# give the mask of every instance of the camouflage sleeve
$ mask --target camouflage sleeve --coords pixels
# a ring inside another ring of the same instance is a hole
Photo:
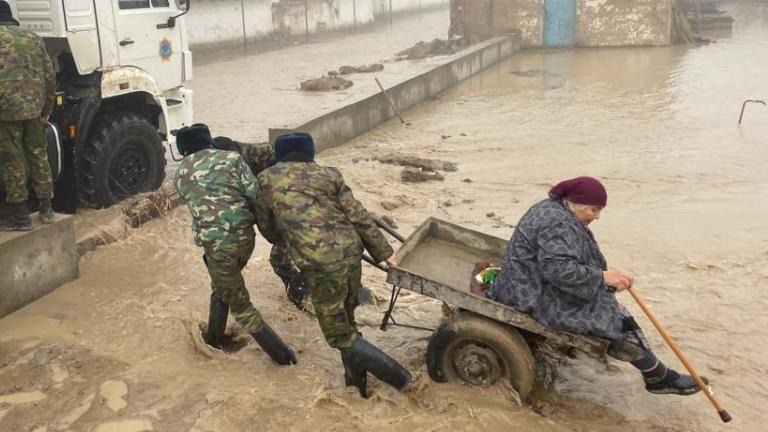
[[[282,236],[279,231],[274,213],[272,211],[268,201],[269,197],[269,192],[262,194],[261,198],[255,203],[254,212],[256,219],[257,227],[262,236],[271,244],[282,244]],[[261,182],[263,178],[260,175],[257,179]]]
[[[54,107],[56,87],[56,72],[49,54],[41,38],[39,39],[43,60],[44,76],[46,91],[46,101],[42,112],[42,116],[47,118],[52,112]]]
[[[253,209],[260,198],[260,190],[258,181],[242,157],[237,156],[236,172],[241,188],[243,194],[250,204]]]
[[[344,182],[343,178],[337,170],[339,185],[337,192],[337,197],[341,207],[348,221],[352,223],[357,233],[361,239],[366,249],[376,262],[382,262],[394,254],[394,250],[389,244],[384,236],[373,221],[364,207],[353,195],[352,191]]]

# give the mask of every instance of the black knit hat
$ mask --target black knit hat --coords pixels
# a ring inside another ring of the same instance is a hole
[[[207,148],[213,147],[213,142],[210,131],[207,125],[201,123],[197,123],[190,126],[179,129],[176,133],[176,142],[179,153],[185,156]]]
[[[313,161],[315,156],[315,148],[314,141],[311,135],[298,132],[296,133],[285,134],[278,137],[275,142],[275,153],[277,162],[290,161],[301,161],[306,162]]]

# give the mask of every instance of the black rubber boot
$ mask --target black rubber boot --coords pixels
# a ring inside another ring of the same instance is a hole
[[[204,336],[204,339],[207,344],[220,350],[224,344],[225,333],[229,310],[228,305],[221,300],[217,295],[212,294],[210,298],[209,314],[207,331]]]
[[[362,397],[368,398],[366,373],[370,372],[380,380],[387,383],[400,391],[413,380],[410,372],[396,361],[361,337],[357,337],[350,348],[342,350],[342,360],[345,366],[345,380],[351,385],[357,386]]]
[[[43,224],[52,224],[55,220],[55,214],[52,208],[51,199],[39,199],[39,215],[40,219]]]
[[[22,202],[23,203],[9,203],[10,213],[9,217],[0,224],[0,231],[31,231],[33,228],[26,203]]]
[[[680,374],[660,363],[658,367],[652,371],[643,373],[646,390],[651,393],[656,394],[670,394],[686,396],[696,394],[701,390],[694,379],[688,375]],[[702,376],[704,383],[708,385],[709,381],[706,377]]]
[[[345,385],[348,387],[352,386],[357,387],[362,397],[367,399],[369,397],[367,393],[367,374],[365,370],[357,370],[353,369],[349,356],[345,355],[345,351],[341,351],[342,362],[344,366],[344,371]]]
[[[287,346],[268,324],[265,323],[263,327],[257,332],[250,334],[259,345],[272,359],[272,360],[281,365],[289,365],[298,363],[294,352]]]

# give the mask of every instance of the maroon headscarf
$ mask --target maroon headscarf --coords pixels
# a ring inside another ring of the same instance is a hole
[[[563,181],[558,184],[550,190],[549,195],[551,198],[559,200],[566,199],[571,202],[579,204],[604,207],[607,205],[607,191],[600,181],[592,177],[583,176]]]

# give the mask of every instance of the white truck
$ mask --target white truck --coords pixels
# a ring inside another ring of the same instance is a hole
[[[49,157],[56,181],[54,206],[57,211],[72,213],[80,206],[103,208],[135,194],[157,189],[164,181],[166,164],[165,145],[175,144],[171,131],[192,123],[192,91],[183,86],[192,76],[192,56],[189,50],[183,15],[189,11],[191,0],[10,0],[10,4],[22,26],[42,36],[57,70],[57,97],[48,132]]]

